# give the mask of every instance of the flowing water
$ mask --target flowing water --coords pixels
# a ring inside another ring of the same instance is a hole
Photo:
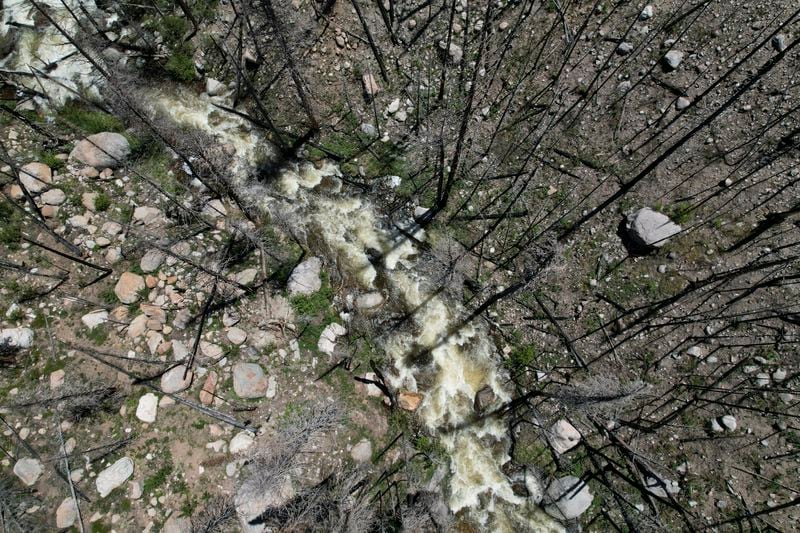
[[[543,512],[538,505],[543,491],[534,479],[528,479],[529,498],[517,496],[499,467],[509,460],[507,427],[497,419],[474,420],[473,404],[476,393],[488,384],[500,401],[510,398],[501,382],[496,365],[496,348],[484,327],[476,322],[461,326],[464,310],[456,303],[438,295],[434,283],[417,272],[417,251],[411,240],[389,230],[379,211],[366,199],[342,190],[339,169],[330,162],[315,166],[309,163],[291,164],[281,172],[276,184],[268,189],[250,178],[258,153],[269,153],[269,146],[241,119],[218,110],[212,99],[185,88],[178,94],[162,89],[149,95],[148,99],[175,122],[204,131],[235,147],[238,158],[231,176],[242,197],[248,198],[270,214],[291,218],[298,232],[315,236],[316,253],[336,262],[365,291],[382,288],[402,301],[393,303],[413,312],[410,327],[387,335],[382,346],[395,368],[386,374],[393,387],[422,393],[424,398],[416,414],[438,437],[450,456],[449,505],[453,512],[465,510],[488,531],[564,531],[562,526]],[[97,81],[87,63],[73,56],[68,63],[55,69],[60,82],[76,87],[94,85]],[[57,59],[70,53],[62,38],[53,32],[43,32],[36,48],[38,57]],[[2,62],[4,67],[24,68],[31,55],[32,32],[23,30],[19,45],[24,48]],[[434,378],[418,384],[419,368],[409,363],[410,355],[423,350],[431,356]],[[32,21],[23,5],[26,0],[6,1],[2,20]],[[368,248],[383,252],[381,268],[374,267],[367,253]],[[60,102],[69,95],[52,83],[53,99]],[[410,229],[420,241],[425,238],[424,232],[409,223]],[[58,18],[71,27],[62,9]],[[56,6],[60,0],[50,0]]]

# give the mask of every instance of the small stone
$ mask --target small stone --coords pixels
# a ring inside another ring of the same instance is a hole
[[[627,42],[621,42],[617,47],[617,52],[621,55],[626,55],[630,54],[633,50],[634,48],[632,44]]]
[[[477,392],[474,399],[473,407],[476,412],[481,413],[494,403],[496,396],[493,389],[488,385],[486,385]]]
[[[52,372],[49,377],[50,385],[50,389],[56,389],[63,386],[65,378],[65,372],[63,369],[59,369]]]
[[[341,325],[337,323],[331,323],[323,330],[318,341],[318,349],[322,352],[330,355],[334,353],[337,338],[346,334],[346,329]]]
[[[60,189],[50,189],[44,193],[40,196],[42,203],[55,206],[60,205],[66,200],[66,196],[64,192]]]
[[[116,488],[122,485],[133,474],[134,464],[132,460],[128,457],[123,457],[99,473],[96,479],[96,487],[101,498],[105,497],[109,494]]]
[[[737,421],[735,417],[731,415],[725,415],[720,418],[720,424],[728,431],[732,432],[736,430],[737,426]]]
[[[786,40],[786,36],[783,34],[779,34],[772,37],[771,43],[774,49],[780,53],[784,51],[787,47]]]
[[[399,98],[395,98],[387,107],[386,111],[390,114],[394,114],[395,113],[399,110],[400,106],[400,100]]]
[[[214,399],[214,395],[218,380],[218,376],[217,372],[212,370],[208,374],[205,382],[199,395],[199,399],[203,405],[211,405]]]
[[[156,419],[158,403],[158,397],[152,393],[146,393],[140,397],[136,411],[136,417],[143,422],[148,423],[153,423]]]
[[[758,373],[756,376],[756,386],[761,387],[765,387],[769,385],[770,383],[770,378],[769,374],[765,373]]]
[[[581,434],[570,422],[565,419],[561,419],[554,424],[550,429],[551,443],[557,454],[562,454],[576,446],[579,442],[581,438]]]
[[[140,267],[143,272],[148,273],[156,271],[163,263],[166,257],[165,253],[156,249],[149,249],[142,257],[140,261]]]
[[[646,5],[641,12],[639,16],[640,21],[641,20],[647,20],[653,17],[654,11],[654,9],[652,5]]]
[[[775,382],[780,382],[784,380],[787,376],[787,371],[781,368],[777,369],[773,372],[772,377]]]
[[[192,382],[194,373],[190,370],[187,373],[187,367],[184,365],[178,365],[164,373],[161,377],[161,388],[163,392],[172,394],[180,392],[189,388]]]
[[[691,102],[688,98],[684,97],[679,97],[676,101],[675,105],[677,110],[683,110],[687,108],[691,105]]]
[[[145,289],[145,285],[144,278],[141,276],[132,272],[124,272],[115,286],[114,291],[119,300],[123,303],[128,304],[135,303],[139,298],[139,292]]]
[[[43,471],[43,467],[41,463],[38,459],[25,457],[18,460],[15,464],[13,470],[14,474],[27,486],[31,486],[34,485],[41,475]]]
[[[356,463],[363,463],[370,462],[372,457],[372,444],[368,439],[363,439],[353,447],[350,452],[351,456]]]
[[[81,319],[82,323],[91,330],[106,322],[108,319],[109,313],[105,310],[96,310],[82,316]]]
[[[229,450],[231,454],[241,453],[251,447],[255,441],[253,434],[248,431],[242,431],[232,438],[229,445]]]
[[[231,327],[228,331],[226,335],[229,341],[235,345],[241,345],[246,341],[247,337],[247,332],[240,328],[236,327]]]
[[[662,60],[665,66],[671,70],[677,69],[683,60],[684,56],[683,52],[675,50],[671,50],[665,54]]]
[[[661,213],[645,207],[628,216],[626,222],[626,226],[629,237],[637,244],[641,246],[658,248],[666,244],[668,239],[680,233],[683,228],[671,221],[669,217]]]

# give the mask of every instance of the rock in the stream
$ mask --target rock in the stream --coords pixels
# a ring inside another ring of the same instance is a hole
[[[132,272],[124,272],[115,286],[114,291],[118,299],[123,303],[128,304],[135,303],[139,298],[139,292],[146,288],[145,281],[143,277]]]
[[[553,480],[547,488],[544,500],[546,512],[555,518],[562,520],[567,520],[575,518],[579,516],[591,506],[593,500],[593,496],[586,482],[574,476],[567,476]]]
[[[102,132],[90,136],[78,142],[68,157],[72,160],[76,160],[95,168],[99,169],[112,168],[118,168],[131,152],[128,141],[123,135],[112,132]]]
[[[320,290],[321,286],[320,274],[322,263],[321,259],[317,257],[311,257],[298,265],[292,272],[288,281],[288,288],[290,295],[310,295]]]
[[[18,460],[15,464],[13,470],[14,474],[27,486],[33,486],[39,478],[43,471],[43,467],[41,462],[38,459],[25,457]]]
[[[49,166],[42,163],[30,163],[21,167],[19,173],[20,181],[29,192],[33,193],[37,193],[43,190],[46,186],[52,182],[52,172]]]
[[[193,378],[193,373],[190,369],[187,373],[186,365],[179,365],[166,372],[161,376],[161,388],[163,392],[173,394],[187,389],[191,385]]]
[[[645,207],[628,216],[626,226],[629,236],[636,244],[647,247],[660,247],[664,245],[669,238],[681,232],[682,228],[678,225],[671,221],[669,217],[661,213]]]
[[[424,395],[420,393],[412,392],[408,391],[404,391],[399,393],[397,398],[398,404],[402,409],[409,411],[416,411],[423,399]]]
[[[492,404],[495,400],[496,396],[492,388],[488,384],[482,388],[475,394],[474,401],[474,410],[479,413],[482,412]]]
[[[260,365],[253,363],[238,363],[233,366],[233,380],[234,390],[240,398],[257,398],[264,397],[268,387],[268,381]]]
[[[96,487],[101,498],[105,497],[109,494],[116,488],[122,485],[126,480],[132,476],[134,468],[134,462],[128,457],[123,457],[99,473],[96,479]]]
[[[363,310],[369,310],[374,309],[382,305],[384,301],[384,298],[381,293],[376,291],[362,294],[356,298],[356,308]]]
[[[206,83],[206,91],[209,96],[219,96],[223,94],[228,90],[225,84],[213,78],[207,78]]]
[[[136,411],[136,417],[143,422],[147,423],[151,423],[155,422],[157,413],[158,403],[158,397],[152,393],[146,393],[140,397]]]
[[[4,345],[13,348],[25,349],[30,348],[33,342],[34,332],[29,328],[19,327],[21,328],[12,328],[0,330],[0,345]]]
[[[550,429],[551,439],[552,446],[558,454],[562,454],[576,446],[579,442],[581,438],[581,434],[570,422],[565,419],[561,419],[554,424]]]
[[[66,497],[56,510],[56,527],[59,529],[64,529],[72,526],[77,518],[78,512],[77,506],[75,500],[71,497]]]

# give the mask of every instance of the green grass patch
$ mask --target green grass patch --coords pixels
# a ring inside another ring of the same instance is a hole
[[[57,119],[66,124],[87,134],[93,134],[107,131],[116,132],[120,132],[124,130],[124,126],[121,120],[111,115],[98,110],[92,109],[88,106],[79,102],[74,101],[70,101],[61,108],[57,113]]]
[[[179,81],[186,82],[194,80],[196,76],[193,54],[193,48],[188,43],[183,43],[175,48],[172,52],[165,66],[165,70],[175,79]]]

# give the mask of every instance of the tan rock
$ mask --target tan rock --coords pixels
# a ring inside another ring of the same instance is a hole
[[[413,412],[418,408],[424,398],[424,394],[412,392],[404,391],[399,394],[397,400],[398,400],[398,404],[402,409]]]
[[[214,371],[210,371],[207,376],[205,383],[199,395],[199,398],[202,404],[207,405],[211,405],[214,399],[214,395],[218,380],[218,374]]]
[[[43,190],[48,184],[52,183],[52,172],[49,166],[42,163],[34,162],[36,163],[30,163],[21,167],[19,172],[20,180],[24,187],[31,193],[37,193]]]
[[[145,289],[145,283],[143,277],[132,272],[126,272],[121,275],[114,289],[115,294],[122,303],[130,304],[136,302],[139,298],[139,291]]]

